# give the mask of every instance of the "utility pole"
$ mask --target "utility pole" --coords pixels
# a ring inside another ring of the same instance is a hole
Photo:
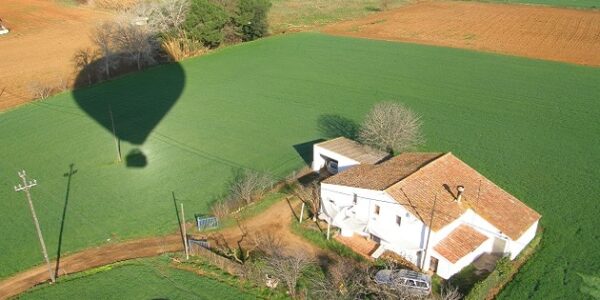
[[[37,185],[37,183],[35,179],[31,181],[27,181],[26,176],[26,172],[24,171],[18,172],[18,176],[22,179],[22,183],[14,187],[16,192],[23,191],[25,192],[32,215],[37,232],[39,240],[42,250],[44,258],[47,264],[48,269],[52,283],[56,282],[55,281],[55,275],[51,268],[45,244],[40,227],[39,223],[32,201],[30,191],[31,188]]]
[[[432,207],[430,218],[428,233],[424,252],[421,265],[421,270],[424,271],[423,269],[425,265],[427,256],[427,253],[429,245],[433,222],[437,200],[437,195],[436,193]]]
[[[118,161],[119,163],[122,162],[121,155],[120,144],[119,140],[116,135],[116,131],[115,126],[113,115],[111,106],[110,103],[108,107],[109,109],[109,113],[112,127],[113,135],[115,142],[116,149]]]
[[[183,203],[181,203],[181,225],[184,239],[184,243],[186,258],[186,260],[189,260],[189,254],[187,237],[187,233],[185,223],[185,217]]]

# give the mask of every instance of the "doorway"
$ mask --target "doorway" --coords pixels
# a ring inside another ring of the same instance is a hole
[[[431,255],[430,262],[429,270],[435,273],[437,272],[438,264],[439,260],[436,258],[432,256]]]

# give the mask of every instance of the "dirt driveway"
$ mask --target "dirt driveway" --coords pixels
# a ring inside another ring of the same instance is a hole
[[[176,233],[165,237],[146,238],[92,248],[61,258],[59,271],[60,275],[74,273],[120,261],[143,257],[149,257],[158,255],[162,253],[182,251],[183,245],[180,233]],[[263,212],[242,222],[249,234],[270,234],[279,238],[290,249],[299,250],[314,256],[320,255],[323,251],[305,240],[297,236],[290,231],[290,225],[293,219],[294,211],[298,211],[299,201],[292,201],[291,205],[284,199],[274,204]],[[50,279],[46,265],[41,265],[20,273],[19,273],[0,282],[0,299],[4,299],[21,293],[40,283],[46,282]],[[241,238],[242,232],[238,227],[231,227],[218,232],[233,246]],[[51,263],[54,267],[56,262]]]
[[[427,1],[411,4],[385,12],[371,15],[367,18],[338,23],[325,27],[324,32],[332,34],[385,40],[404,41],[426,44],[485,51],[600,67],[600,10],[578,10],[535,6],[498,4],[456,1]]]
[[[0,111],[29,101],[32,97],[28,87],[35,81],[55,84],[62,79],[69,81],[75,76],[72,60],[75,51],[81,48],[91,46],[89,35],[92,28],[103,20],[110,18],[111,14],[105,11],[95,10],[85,6],[69,6],[60,4],[53,0],[2,0],[0,6],[0,17],[11,32],[0,37]]]

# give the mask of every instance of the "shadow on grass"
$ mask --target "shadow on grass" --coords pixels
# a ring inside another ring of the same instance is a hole
[[[108,76],[100,71],[105,67],[103,58],[91,63],[78,74],[75,83],[75,89],[72,94],[80,108],[115,138],[119,142],[126,141],[139,148],[179,99],[185,85],[185,73],[179,63],[170,63],[137,72],[87,88],[90,83],[102,81]],[[145,167],[148,161],[141,149],[135,149],[126,156],[126,167]],[[133,67],[125,65],[125,67],[112,71],[111,78],[132,71]],[[107,139],[106,143],[115,143]]]
[[[313,148],[314,144],[315,144],[325,141],[324,139],[318,139],[307,142],[306,142],[299,144],[293,145],[293,147],[299,155],[304,161],[308,166],[310,166],[312,162],[313,158]]]
[[[64,203],[61,220],[61,224],[59,232],[58,245],[56,257],[55,278],[59,276],[61,254],[65,224],[66,216],[68,205],[70,193],[71,184],[73,175],[77,173],[77,169],[74,169],[74,165],[72,162],[69,166],[69,171],[62,176],[67,178],[67,184]]]
[[[339,115],[331,114],[324,114],[318,117],[317,123],[319,131],[327,138],[344,137],[354,140],[358,137],[359,125],[353,120]]]

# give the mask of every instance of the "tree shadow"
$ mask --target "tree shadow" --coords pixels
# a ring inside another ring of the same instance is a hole
[[[318,129],[325,137],[332,138],[343,136],[344,137],[355,140],[358,135],[359,125],[353,120],[339,115],[331,114],[322,114],[317,120]]]
[[[67,177],[67,184],[64,203],[61,220],[61,224],[59,233],[57,253],[56,258],[55,277],[59,276],[60,263],[63,237],[65,222],[69,199],[72,179],[72,176],[78,172],[74,169],[74,165],[72,162],[69,166],[69,171],[63,174],[63,177]]]
[[[313,158],[313,145],[321,142],[326,140],[322,139],[317,139],[311,141],[299,144],[293,145],[293,147],[306,164],[310,166],[312,162]]]
[[[130,74],[89,87],[90,83],[95,83],[104,80],[108,76],[101,71],[104,67],[104,60],[101,58],[90,63],[78,73],[74,86],[75,89],[72,93],[76,102],[84,112],[112,135],[118,143],[125,140],[138,148],[142,146],[148,137],[179,99],[185,85],[185,72],[179,63],[168,63]],[[126,167],[145,167],[148,161],[141,149],[135,149],[126,156]],[[129,64],[117,70],[112,70],[111,79],[134,70]],[[107,139],[107,144],[115,142]]]

